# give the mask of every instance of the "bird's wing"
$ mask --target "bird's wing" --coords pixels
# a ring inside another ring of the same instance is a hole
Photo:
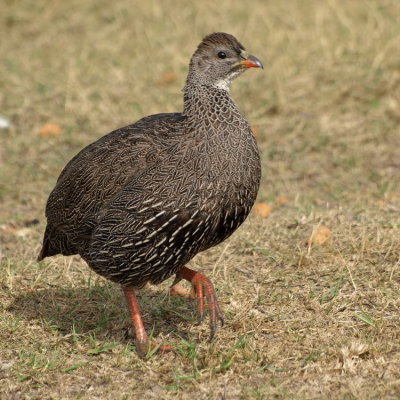
[[[176,122],[181,114],[162,114],[147,117],[134,124],[112,132],[86,147],[75,156],[66,166],[61,173],[56,185],[49,197],[46,209],[46,214],[48,221],[52,226],[62,230],[69,229],[80,234],[89,234],[96,223],[97,214],[118,192],[130,177],[139,173],[147,168],[157,160],[160,146],[164,134],[175,130],[179,131],[179,126]]]

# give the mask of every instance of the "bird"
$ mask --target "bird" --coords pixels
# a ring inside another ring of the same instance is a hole
[[[158,344],[149,338],[145,330],[137,298],[137,291],[147,284],[158,284],[175,275],[170,292],[181,292],[179,282],[183,279],[191,282],[201,320],[206,308],[210,316],[210,341],[214,335],[219,321],[222,326],[224,319],[213,284],[207,276],[185,266],[195,255],[220,243],[229,237],[246,219],[256,199],[260,183],[261,173],[259,150],[250,126],[230,96],[230,83],[249,68],[263,68],[261,60],[246,51],[243,45],[230,33],[216,32],[203,38],[190,59],[188,73],[183,92],[183,111],[173,113],[163,113],[147,116],[132,124],[113,131],[84,148],[66,164],[48,198],[45,211],[47,222],[38,261],[54,255],[78,255],[98,274],[120,285],[126,298],[135,334],[135,342],[138,355],[144,358],[150,350],[169,351],[171,346]]]

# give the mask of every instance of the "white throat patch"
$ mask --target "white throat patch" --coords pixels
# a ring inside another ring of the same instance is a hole
[[[228,92],[229,92],[230,88],[229,89],[230,79],[226,78],[224,79],[222,79],[216,82],[215,85],[213,85],[215,88],[224,90]]]
[[[230,85],[231,81],[238,77],[243,71],[244,70],[238,70],[231,72],[227,77],[218,81],[213,85],[215,88],[224,90],[228,92],[229,92],[230,88]]]

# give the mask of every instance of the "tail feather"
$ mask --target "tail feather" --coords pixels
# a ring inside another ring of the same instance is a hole
[[[37,258],[37,261],[40,261],[49,256],[51,256],[59,253],[59,251],[53,251],[56,249],[51,249],[50,229],[48,225],[47,224],[43,239],[43,242],[41,250]]]
[[[44,240],[41,250],[37,258],[38,263],[39,262],[45,258],[47,257],[48,242]]]
[[[44,234],[42,247],[36,261],[40,261],[47,257],[53,256],[59,254],[67,255],[79,254],[79,252],[70,242],[65,234],[61,234],[56,230],[48,225],[47,226]]]

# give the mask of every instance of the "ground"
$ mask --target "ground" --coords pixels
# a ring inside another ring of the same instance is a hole
[[[399,26],[400,4],[397,0],[319,1],[211,0],[196,2],[105,0],[38,1],[2,2],[0,20],[0,115],[12,124],[0,130],[0,399],[349,399],[400,399],[400,95]],[[110,130],[133,122],[146,114],[181,111],[183,86],[189,58],[202,37],[216,30],[232,33],[265,64],[265,70],[250,70],[233,84],[232,95],[253,127],[262,156],[263,175],[257,210],[228,241],[196,257],[189,266],[208,275],[214,282],[227,322],[218,329],[214,342],[208,343],[208,321],[198,324],[194,305],[184,299],[168,297],[169,282],[144,289],[139,297],[146,327],[159,342],[171,344],[175,352],[140,360],[134,347],[127,308],[120,289],[91,272],[79,257],[54,257],[37,264],[36,259],[45,225],[44,205],[64,164],[83,147]]]

